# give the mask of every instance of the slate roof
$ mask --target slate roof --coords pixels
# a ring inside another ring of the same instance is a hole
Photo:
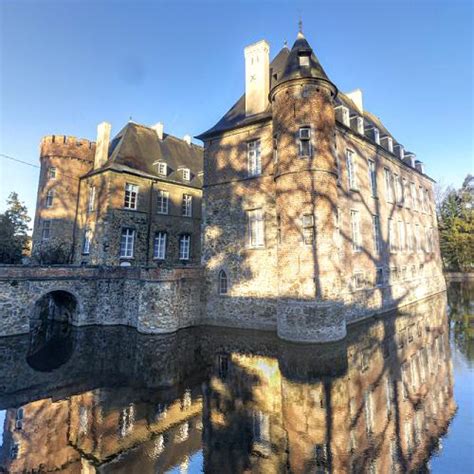
[[[110,142],[108,159],[104,166],[92,172],[95,173],[110,169],[122,172],[128,172],[151,178],[160,178],[169,181],[200,188],[203,184],[202,174],[203,168],[203,147],[191,143],[190,145],[183,140],[171,135],[163,133],[163,141],[159,139],[154,129],[129,121],[123,128]],[[163,161],[167,163],[168,174],[165,178],[157,173],[157,161]],[[182,180],[182,173],[178,171],[182,167],[190,169],[191,177],[190,181]]]

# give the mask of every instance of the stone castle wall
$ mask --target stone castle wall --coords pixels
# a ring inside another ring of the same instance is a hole
[[[72,294],[77,302],[77,307],[71,316],[71,325],[82,326],[97,324],[106,325],[126,325],[134,327],[144,333],[170,333],[182,328],[198,324],[201,318],[201,270],[197,268],[189,268],[168,270],[109,267],[36,267],[0,266],[0,336],[19,334],[29,332],[36,305],[43,296],[55,291],[64,291]]]

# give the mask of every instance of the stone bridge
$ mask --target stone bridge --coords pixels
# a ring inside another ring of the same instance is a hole
[[[201,316],[201,269],[194,267],[176,269],[105,267],[57,266],[24,266],[2,265],[0,269],[0,336],[15,335],[29,332],[35,322],[45,317],[65,321],[77,326],[82,326],[98,324],[105,325],[126,325],[131,326],[144,333],[170,333],[182,328],[197,324]]]

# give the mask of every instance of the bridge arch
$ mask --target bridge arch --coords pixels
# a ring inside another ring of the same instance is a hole
[[[33,304],[30,313],[30,326],[34,323],[44,322],[48,320],[72,324],[77,323],[81,308],[79,298],[74,292],[67,288],[55,288],[44,291],[42,294]]]

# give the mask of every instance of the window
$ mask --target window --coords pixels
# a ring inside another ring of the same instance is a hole
[[[95,207],[95,200],[96,190],[95,186],[91,186],[89,187],[88,206],[88,212],[90,212],[94,211]]]
[[[273,137],[273,158],[274,164],[277,164],[278,162],[278,134],[274,134]]]
[[[157,165],[157,173],[162,176],[167,176],[167,164],[164,162],[159,162],[155,165]]]
[[[423,212],[425,212],[425,208],[424,197],[423,189],[420,185],[419,187],[419,210]]]
[[[90,249],[92,236],[92,232],[90,229],[86,229],[84,233],[84,237],[82,253],[86,255],[90,253]]]
[[[253,442],[265,444],[270,442],[270,436],[269,415],[264,413],[260,411],[254,411],[252,415],[252,426]]]
[[[18,442],[14,442],[11,446],[10,448],[10,452],[9,453],[10,459],[15,459],[18,457],[19,451],[20,446]]]
[[[226,272],[222,269],[219,273],[218,280],[218,291],[220,295],[226,295],[228,292],[228,278]]]
[[[385,188],[386,198],[387,202],[392,203],[393,201],[393,177],[391,171],[387,168],[385,168],[384,171],[385,184]]]
[[[138,187],[138,186],[128,183],[125,186],[124,208],[135,210],[137,209]]]
[[[407,223],[406,226],[406,248],[408,252],[413,252],[413,241],[412,228],[410,223]]]
[[[408,209],[410,206],[407,197],[407,188],[408,186],[406,178],[403,178],[402,181],[402,205],[405,205]]]
[[[400,219],[398,222],[398,235],[399,251],[403,252],[404,251],[406,246],[405,237],[405,228],[404,224]]]
[[[346,107],[342,107],[342,120],[343,124],[349,127],[350,123],[350,118],[349,109]]]
[[[373,432],[374,421],[373,418],[373,406],[372,393],[370,392],[366,392],[364,396],[365,413],[366,425],[367,434],[370,436]]]
[[[157,201],[157,212],[160,214],[168,214],[169,210],[169,192],[161,190],[158,190]]]
[[[190,258],[190,249],[191,237],[189,234],[185,234],[180,237],[179,244],[179,259],[182,260],[189,260]]]
[[[131,228],[124,228],[122,230],[120,246],[120,258],[133,258],[134,250],[135,230]]]
[[[311,214],[306,214],[304,215],[303,216],[302,222],[303,228],[303,239],[305,244],[308,245],[312,245],[314,242],[314,216]]]
[[[167,234],[166,232],[160,231],[155,235],[154,240],[153,253],[154,259],[163,260],[166,258],[166,252]]]
[[[248,247],[253,248],[264,247],[264,217],[263,213],[261,209],[257,209],[247,212],[248,226]]]
[[[395,253],[397,248],[396,243],[395,228],[394,224],[393,219],[389,219],[388,224],[388,240],[390,252]]]
[[[383,285],[383,269],[382,267],[378,267],[377,269],[376,267],[376,274],[375,285],[379,287]]]
[[[372,218],[373,229],[374,249],[376,254],[380,254],[380,220],[378,215],[374,215]]]
[[[352,243],[352,248],[354,252],[358,252],[361,250],[360,245],[360,231],[359,212],[355,210],[351,210],[351,221]]]
[[[21,407],[17,409],[15,419],[15,429],[17,430],[21,430],[23,429],[23,425],[24,411],[23,407]]]
[[[247,143],[248,165],[248,176],[250,177],[255,176],[259,176],[261,173],[261,144],[260,140],[253,140]]]
[[[361,117],[357,117],[356,121],[356,125],[358,133],[362,135],[364,135],[364,119]]]
[[[402,183],[401,178],[399,175],[395,174],[394,177],[395,187],[396,197],[396,201],[399,206],[403,205],[402,204]]]
[[[304,54],[300,54],[299,57],[299,66],[302,67],[309,67],[310,65],[310,59],[308,55]]]
[[[191,177],[190,169],[186,168],[184,168],[180,171],[182,171],[182,179],[186,181],[190,181]]]
[[[415,183],[411,182],[410,185],[411,192],[411,196],[412,208],[416,211],[418,207],[417,206],[417,196]]]
[[[122,438],[126,436],[132,429],[134,424],[135,418],[135,411],[134,407],[131,403],[130,405],[122,410],[120,415],[119,424],[119,433]]]
[[[357,189],[356,170],[354,152],[350,150],[346,150],[346,159],[348,178],[348,183],[349,189]]]
[[[336,151],[336,162],[337,180],[337,185],[340,186],[341,186],[341,167],[339,154]]]
[[[47,193],[46,200],[46,206],[47,208],[51,208],[53,205],[54,196],[54,192],[53,190],[49,190]]]
[[[377,197],[377,190],[376,171],[375,162],[369,159],[368,163],[369,177],[371,193],[373,197]]]
[[[424,192],[425,211],[426,212],[429,214],[431,214],[431,204],[430,197],[428,189],[425,189]]]
[[[310,157],[312,153],[311,140],[311,131],[310,127],[303,127],[299,129],[299,138],[298,142],[299,148],[299,157]]]
[[[417,252],[421,252],[422,248],[421,242],[420,227],[418,224],[416,224],[415,229],[415,234],[416,250]]]
[[[57,174],[57,170],[56,167],[49,167],[48,170],[48,179],[56,179]]]
[[[192,217],[192,196],[190,195],[185,194],[183,195],[182,206],[182,215],[186,217]]]
[[[377,145],[380,145],[380,133],[379,129],[375,128],[374,129],[374,140]]]
[[[45,220],[44,222],[43,220],[42,233],[42,239],[45,240],[49,239],[51,234],[51,221],[49,220]]]

